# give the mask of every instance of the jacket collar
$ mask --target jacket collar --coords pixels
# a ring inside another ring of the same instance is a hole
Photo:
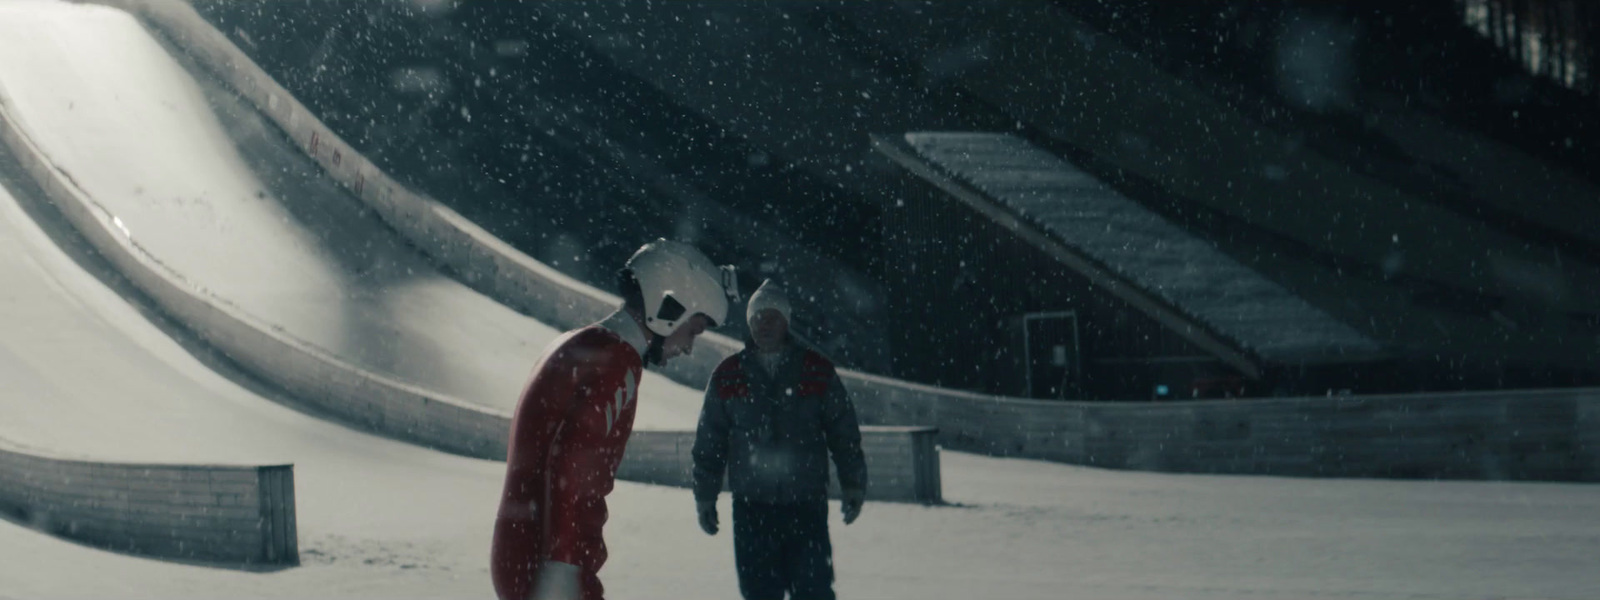
[[[777,362],[777,368],[769,374],[759,363],[762,352],[753,342],[747,344],[742,356],[743,366],[746,370],[754,370],[769,379],[781,379],[791,366],[797,363],[803,349],[791,338],[778,353],[780,357]]]

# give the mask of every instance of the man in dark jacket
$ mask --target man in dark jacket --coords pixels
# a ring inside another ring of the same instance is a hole
[[[752,340],[743,351],[723,361],[714,372],[707,389],[694,448],[694,491],[701,527],[712,536],[718,531],[716,503],[726,473],[734,499],[734,538],[736,565],[742,596],[747,600],[781,600],[787,593],[792,600],[833,600],[833,571],[827,521],[828,458],[831,453],[841,485],[843,519],[847,525],[857,519],[864,501],[867,478],[859,428],[853,407],[831,361],[794,341],[788,330],[790,305],[782,290],[768,280],[753,294],[746,309]]]

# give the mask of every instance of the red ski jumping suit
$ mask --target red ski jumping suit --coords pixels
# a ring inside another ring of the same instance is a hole
[[[597,574],[608,557],[601,530],[608,517],[605,498],[613,489],[616,472],[632,429],[642,365],[643,334],[633,317],[620,311],[600,323],[564,334],[553,343],[533,372],[513,416],[507,458],[507,476],[495,526],[491,562],[492,577],[497,593],[502,600],[528,600],[542,575],[575,581],[584,600],[601,599],[604,593]]]

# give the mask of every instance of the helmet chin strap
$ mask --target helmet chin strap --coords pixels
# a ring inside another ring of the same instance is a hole
[[[646,351],[642,358],[644,362],[648,365],[662,366],[664,364],[663,357],[663,344],[665,337],[651,332],[651,338],[648,343]]]
[[[637,309],[629,307],[624,309],[631,315],[638,326],[648,339],[647,346],[641,358],[646,365],[660,366],[664,364],[663,357],[663,344],[665,337],[654,332],[646,325],[645,320]]]

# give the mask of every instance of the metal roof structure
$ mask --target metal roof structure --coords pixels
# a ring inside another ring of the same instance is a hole
[[[1013,135],[991,133],[912,132],[902,138],[874,137],[874,146],[885,155],[1139,309],[1147,313],[1193,343],[1254,377],[1267,365],[1324,364],[1371,360],[1383,352],[1379,344],[1162,217],[1123,195],[1072,164]]]

